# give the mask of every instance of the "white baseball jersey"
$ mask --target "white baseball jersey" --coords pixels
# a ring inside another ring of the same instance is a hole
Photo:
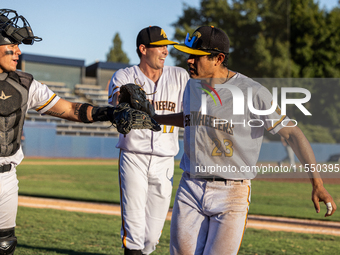
[[[153,105],[156,113],[160,115],[165,114],[177,113],[182,111],[182,99],[185,85],[189,79],[189,75],[183,68],[177,67],[164,66],[162,75],[160,77],[156,85],[153,81],[146,77],[137,65],[135,66],[118,70],[112,77],[109,87],[109,103],[112,102],[113,95],[118,92],[121,86],[128,83],[136,83],[142,86],[147,95],[147,99],[149,99]],[[126,135],[120,134],[119,141],[116,147],[127,151],[146,154],[150,154],[160,156],[176,156],[179,150],[178,141],[178,127],[162,125],[162,130],[159,132],[154,132],[150,130],[132,130]]]
[[[15,223],[17,211],[18,203],[18,182],[16,172],[16,166],[21,162],[24,157],[21,145],[20,148],[13,156],[4,157],[0,157],[0,165],[12,164],[12,168],[11,171],[5,172],[0,174],[0,229],[5,229],[15,227],[16,223]],[[50,90],[47,86],[42,84],[35,80],[33,80],[28,93],[27,109],[33,108],[40,113],[44,113],[45,112],[55,105],[60,98]]]
[[[189,83],[184,93],[184,124],[185,128],[184,143],[184,154],[181,161],[180,167],[185,171],[190,172],[192,175],[203,176],[215,175],[226,179],[253,179],[256,175],[255,167],[252,171],[245,166],[255,166],[258,159],[263,138],[264,129],[267,129],[270,133],[275,134],[283,127],[282,123],[283,119],[288,124],[288,118],[281,114],[279,107],[272,106],[272,95],[264,86],[241,74],[237,74],[224,84],[230,86],[234,86],[243,92],[244,98],[244,104],[238,108],[244,107],[244,114],[237,115],[233,113],[233,105],[241,100],[233,100],[233,95],[230,89],[224,88],[220,88],[224,85],[216,85],[215,90],[221,99],[221,103],[206,94],[206,114],[202,114],[202,92],[198,87],[202,87],[197,81],[193,80]],[[265,115],[260,115],[252,113],[248,106],[248,93],[250,87],[252,91],[251,99],[253,107],[258,110],[267,110],[272,108],[272,113]],[[210,93],[216,98],[217,95]]]
[[[28,105],[27,109],[34,109],[42,114],[54,106],[60,98],[44,84],[42,84],[34,79],[29,89],[28,100]],[[24,157],[23,152],[21,147],[13,156],[5,157],[0,157],[0,165],[12,164],[17,165],[21,162]]]

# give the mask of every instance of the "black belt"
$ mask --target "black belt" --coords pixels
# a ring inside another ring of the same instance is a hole
[[[243,180],[234,180],[226,179],[219,177],[212,176],[210,177],[199,177],[196,179],[201,179],[205,180],[209,182],[217,181],[224,182],[228,181],[241,182],[242,184]]]
[[[8,165],[4,165],[0,166],[0,173],[2,173],[7,172],[11,170],[12,166],[11,164],[6,164]]]

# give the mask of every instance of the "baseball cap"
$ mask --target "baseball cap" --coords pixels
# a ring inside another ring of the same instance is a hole
[[[140,31],[137,37],[137,43],[136,41],[137,49],[141,44],[148,45],[172,45],[177,44],[179,43],[168,40],[167,36],[163,29],[157,26],[150,26],[145,28]]]
[[[190,54],[195,55],[210,55],[212,50],[226,54],[230,53],[229,52],[230,42],[227,34],[220,29],[213,26],[202,26],[195,30],[191,37],[187,34],[184,44],[174,45],[177,50]]]

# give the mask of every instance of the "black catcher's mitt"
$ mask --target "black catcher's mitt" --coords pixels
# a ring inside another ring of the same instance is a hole
[[[160,125],[153,119],[149,115],[142,111],[137,110],[130,107],[129,103],[120,103],[117,107],[113,108],[113,115],[112,113],[113,118],[110,120],[117,129],[119,133],[125,134],[129,133],[131,129],[149,129],[153,131],[160,131],[161,129]]]
[[[134,84],[130,83],[124,85],[120,87],[120,90],[119,103],[128,103],[130,104],[132,108],[142,111],[146,112],[148,114],[152,117],[155,115],[155,111],[153,106],[151,104],[146,98],[146,94],[144,90],[143,90],[141,86]]]

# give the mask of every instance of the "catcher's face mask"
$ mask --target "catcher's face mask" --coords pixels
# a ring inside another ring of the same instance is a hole
[[[0,45],[13,44],[22,44],[20,43],[31,45],[36,41],[38,42],[42,40],[40,37],[34,36],[33,32],[27,20],[23,16],[19,16],[16,11],[7,9],[0,9]],[[17,25],[21,20],[21,26]]]

